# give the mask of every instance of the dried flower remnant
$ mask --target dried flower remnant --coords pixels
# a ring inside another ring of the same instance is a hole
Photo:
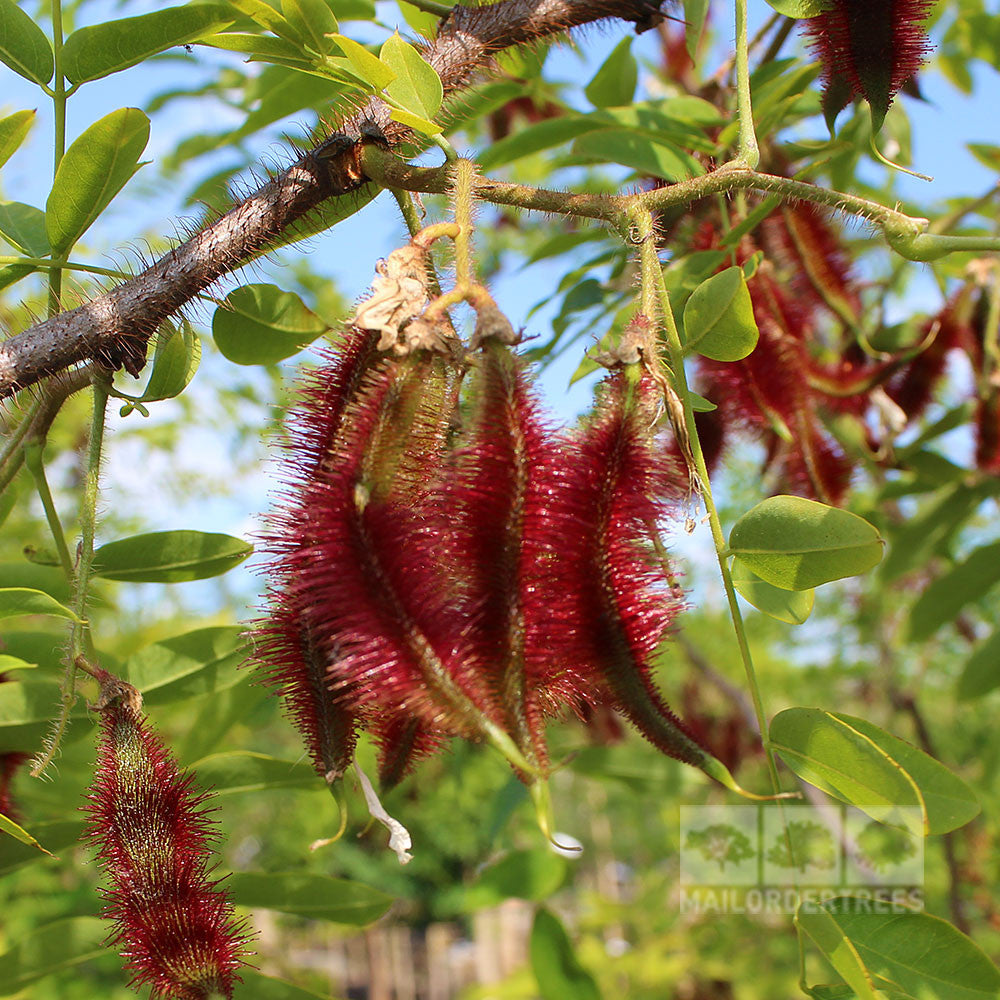
[[[134,689],[101,670],[94,672],[102,686],[101,731],[94,780],[88,795],[89,837],[97,849],[97,859],[110,882],[104,916],[114,924],[108,941],[120,949],[135,988],[149,986],[152,997],[174,1000],[206,1000],[214,996],[231,997],[240,967],[246,964],[249,935],[218,879],[213,879],[213,847],[217,836],[205,805],[207,795],[196,791],[191,776],[183,773],[141,714],[141,698]]]
[[[894,96],[921,66],[930,46],[924,22],[933,8],[933,0],[829,0],[827,9],[805,22],[812,39],[812,46],[821,62],[824,83],[823,110],[832,132],[837,114],[855,98],[864,98],[870,106],[874,130],[879,131]]]

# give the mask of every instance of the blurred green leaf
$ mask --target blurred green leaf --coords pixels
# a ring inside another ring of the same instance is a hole
[[[249,649],[243,630],[237,627],[216,626],[194,630],[147,646],[127,658],[122,677],[140,690],[147,705],[167,704],[207,693],[215,694],[249,679],[248,672],[239,670],[247,658]]]
[[[364,926],[376,920],[386,912],[393,901],[391,896],[361,883],[301,872],[274,874],[244,873],[236,872],[227,879],[225,885],[233,902],[241,906],[270,909],[315,920],[324,920],[351,926]]]
[[[980,697],[996,689],[1000,684],[1000,629],[995,629],[990,636],[981,641],[975,648],[965,664],[957,684],[957,696],[964,701]]]
[[[6,834],[21,843],[28,846],[41,853],[52,856],[50,852],[31,834],[7,816],[0,813],[0,833]]]
[[[685,41],[688,53],[692,60],[696,60],[698,47],[703,33],[709,7],[709,0],[684,0]]]
[[[84,832],[84,820],[77,818],[70,820],[60,820],[33,824],[33,831],[38,840],[45,844],[54,854],[79,845]],[[39,862],[45,858],[35,847],[10,838],[0,838],[0,876],[4,876],[22,866]]]
[[[74,917],[45,925],[21,940],[0,956],[0,997],[17,994],[39,980],[53,973],[93,959],[107,953],[106,943],[107,927],[105,922],[95,917]]]
[[[777,12],[791,18],[799,19],[815,17],[825,9],[824,0],[765,0]]]
[[[203,758],[190,766],[196,772],[199,784],[212,790],[213,795],[236,794],[277,788],[300,787],[314,787],[323,781],[305,761],[289,761],[250,751],[226,751]]]
[[[631,52],[631,38],[626,36],[615,47],[584,89],[587,99],[596,107],[602,108],[629,104],[633,98],[638,79],[638,66]]]
[[[531,965],[543,1000],[600,1000],[601,994],[593,977],[581,964],[565,930],[558,918],[545,908],[539,908],[534,919],[529,946]]]
[[[931,582],[911,608],[908,620],[908,638],[914,642],[920,642],[928,638],[942,625],[952,622],[968,603],[984,596],[1000,579],[1000,542],[995,542],[976,549],[963,561]]]

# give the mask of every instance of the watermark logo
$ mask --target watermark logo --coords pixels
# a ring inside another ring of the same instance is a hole
[[[846,893],[873,906],[916,908],[922,907],[923,861],[922,816],[918,808],[871,808],[863,812],[853,807],[765,804],[729,806],[682,806],[680,810],[680,874],[681,908],[686,912],[793,912],[802,901],[817,902]]]

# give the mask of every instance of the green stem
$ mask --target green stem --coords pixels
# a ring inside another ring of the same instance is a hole
[[[474,188],[476,174],[475,166],[471,160],[461,158],[454,164],[453,204],[455,221],[458,226],[458,232],[454,239],[456,276],[456,284],[461,287],[469,285],[473,282],[471,243]]]
[[[0,453],[0,494],[4,491],[20,470],[24,459],[24,453],[22,444],[33,422],[41,409],[42,401],[37,399],[8,437]]]
[[[413,6],[420,10],[440,18],[447,18],[452,13],[452,8],[445,4],[439,3],[434,0],[406,0]]]
[[[74,573],[73,564],[66,541],[65,534],[48,484],[43,461],[43,445],[36,441],[30,441],[24,449],[25,462],[35,482],[36,490],[41,500],[45,514],[56,548],[60,563],[68,580],[72,581]]]
[[[749,47],[747,29],[747,0],[735,0],[735,15],[736,37],[735,41],[737,88],[737,112],[739,124],[738,162],[750,170],[756,170],[760,160],[759,149],[754,127],[751,100],[749,64]]]
[[[93,649],[86,619],[88,588],[93,561],[100,469],[103,446],[108,390],[103,379],[95,379],[93,386],[94,403],[87,455],[87,463],[80,517],[80,539],[71,607],[79,620],[72,625],[66,669],[61,686],[60,713],[46,742],[44,750],[34,762],[30,773],[37,778],[48,766],[58,751],[76,700],[76,658],[85,651]]]
[[[52,40],[54,60],[54,72],[52,97],[54,110],[54,153],[53,176],[57,171],[65,152],[66,136],[66,106],[67,96],[62,68],[63,29],[61,0],[52,0]],[[66,262],[61,258],[53,258],[48,283],[48,314],[51,318],[61,310],[62,265]]]
[[[650,235],[642,243],[643,270],[655,276],[667,344],[669,364],[677,393],[682,402],[690,455],[706,509],[734,630],[745,671],[755,714],[764,744],[774,794],[780,794],[780,784],[775,757],[768,740],[767,719],[744,625],[726,555],[726,543],[717,509],[713,498],[708,470],[698,436],[684,364],[684,354],[659,260],[655,242],[651,237],[653,230],[652,219],[647,212],[637,212],[635,217],[641,238]]]
[[[27,257],[10,255],[0,255],[0,265],[8,265],[29,266],[36,269],[57,271],[62,270],[74,270],[124,280],[129,280],[133,276],[123,271],[65,260],[52,260],[48,258]]]
[[[993,261],[993,280],[989,291],[988,306],[983,333],[983,348],[985,360],[982,378],[984,391],[990,391],[994,373],[1000,369],[1000,262]]]

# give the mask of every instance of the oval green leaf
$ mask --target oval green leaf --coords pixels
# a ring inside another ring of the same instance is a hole
[[[772,747],[798,776],[840,800],[851,803],[881,822],[891,817],[894,807],[917,810],[920,822],[908,822],[906,813],[899,820],[921,835],[946,833],[965,824],[979,812],[979,804],[972,789],[960,778],[924,752],[864,720],[852,716],[815,709],[795,708],[780,712],[771,722],[769,739]]]
[[[33,206],[18,202],[0,203],[0,236],[27,256],[43,257],[51,253],[45,226],[45,213]]]
[[[393,901],[393,897],[361,883],[311,874],[306,872],[290,872],[277,874],[235,873],[226,880],[225,885],[232,900],[238,905],[271,909],[312,919],[327,920],[335,923],[353,926],[362,926],[372,923],[385,913]]]
[[[316,772],[303,760],[291,761],[249,751],[231,751],[217,753],[204,758],[192,765],[192,770],[196,773],[199,784],[212,790],[212,795],[239,794],[279,788],[302,787],[317,787],[318,779]]]
[[[216,694],[248,679],[248,673],[239,669],[248,657],[248,645],[242,628],[222,626],[199,629],[152,644],[133,654],[124,665],[123,677],[142,692],[145,703],[149,705],[164,704],[209,693]]]
[[[168,322],[162,326],[156,339],[151,373],[141,397],[142,402],[152,402],[176,397],[187,387],[199,367],[201,355],[201,342],[194,330],[185,319],[178,325]]]
[[[63,50],[63,70],[70,83],[78,84],[98,79],[130,67],[172,47],[189,43],[213,34],[234,22],[233,12],[223,5],[195,3],[179,7],[170,7],[134,17],[110,21],[76,30],[67,38]]]
[[[29,15],[11,0],[0,0],[0,60],[20,75],[38,84],[47,84],[52,77],[54,69],[54,59],[50,44],[46,36]]]
[[[0,166],[4,165],[7,161],[20,146],[30,131],[35,119],[36,114],[35,110],[22,110],[0,119]]]
[[[850,995],[861,1000],[880,1000],[872,975],[868,971],[860,954],[845,932],[826,909],[800,904],[794,920],[800,931],[808,935],[834,968],[854,992]]]
[[[930,637],[938,628],[954,620],[966,604],[982,596],[1000,580],[1000,541],[976,549],[963,561],[936,579],[926,588],[912,607],[908,619],[908,636],[911,641],[920,642]]]
[[[631,52],[631,38],[626,36],[615,47],[584,89],[587,99],[597,108],[627,105],[632,102],[638,79],[638,67],[635,59]]]
[[[1000,630],[996,630],[978,645],[966,662],[958,682],[957,691],[958,697],[963,700],[975,699],[988,693],[1000,686]]]
[[[253,545],[227,534],[182,530],[143,534],[111,542],[100,547],[94,554],[94,574],[108,579],[132,582],[178,583],[208,578],[223,574],[244,561],[253,552]]]
[[[732,569],[733,585],[738,593],[755,608],[773,618],[786,623],[796,625],[804,623],[811,613],[814,602],[814,593],[812,589],[801,591],[791,591],[778,588],[756,576],[740,559],[736,557]]]
[[[855,514],[814,501],[792,496],[775,496],[762,502],[743,515],[732,528],[729,541],[729,551],[738,557],[759,577],[777,587],[787,590],[807,590],[828,582],[866,572],[882,559],[883,543],[874,526]]]
[[[896,907],[892,913],[874,912],[869,901],[844,896],[825,901],[819,909],[826,912],[855,952],[867,976],[884,991],[894,991],[923,1000],[994,1000],[1000,993],[1000,971],[977,945],[948,922],[927,913]]]
[[[14,587],[0,589],[0,618],[6,618],[30,615],[46,615],[60,617],[79,622],[80,620],[74,612],[43,591],[29,588]]]
[[[251,968],[240,969],[239,974],[241,981],[236,983],[233,992],[233,1000],[328,1000],[329,993],[319,994],[295,985],[285,980],[263,974]]]
[[[30,985],[46,976],[107,954],[106,944],[107,928],[105,922],[95,917],[75,917],[48,924],[23,938],[0,956],[0,995],[7,996],[19,993]]]
[[[296,353],[327,330],[328,326],[322,319],[308,309],[297,295],[270,284],[253,284],[240,287],[228,294],[224,302],[214,313],[212,323],[213,335],[221,353],[229,360],[243,365],[276,363]]]
[[[443,95],[443,87],[439,76],[430,64],[426,62],[415,47],[404,41],[397,32],[383,43],[379,57],[395,75],[395,79],[385,88],[388,96],[399,103],[407,112],[424,119],[433,120],[441,106]]]
[[[150,123],[144,112],[134,108],[124,108],[113,112],[94,123],[69,147],[58,168],[46,205],[46,230],[53,253],[57,255],[67,252],[96,219],[139,168],[139,159],[148,142]]]
[[[542,1000],[601,1000],[601,994],[593,977],[582,965],[562,924],[557,917],[545,908],[539,908],[533,923],[529,948],[532,968]]]
[[[686,303],[683,314],[684,322],[685,350],[696,352],[713,360],[725,362],[738,361],[748,356],[755,349],[759,336],[759,331],[754,317],[752,303],[743,269],[734,266],[708,278],[695,289]]]

